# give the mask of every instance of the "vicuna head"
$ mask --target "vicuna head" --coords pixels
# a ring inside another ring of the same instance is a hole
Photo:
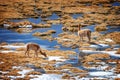
[[[45,57],[47,57],[47,54],[46,53],[41,51],[42,50],[39,50],[42,56],[43,55]]]

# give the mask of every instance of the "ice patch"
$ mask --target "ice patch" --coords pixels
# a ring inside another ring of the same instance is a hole
[[[120,57],[120,54],[116,54],[115,55],[116,51],[99,51],[87,50],[83,50],[81,51],[88,54],[92,54],[103,53],[109,54],[110,56],[119,57]]]
[[[0,71],[0,73],[4,74],[9,73],[9,71]]]
[[[100,77],[91,78],[87,78],[83,77],[84,78],[76,79],[77,80],[108,80],[108,79]]]
[[[120,57],[120,54],[114,54],[118,51],[103,51],[101,52],[106,53],[112,56],[116,57]]]
[[[117,74],[117,78],[120,78],[120,74]]]
[[[89,75],[92,76],[108,76],[113,75],[113,72],[109,72],[100,71],[96,72],[89,72]]]
[[[19,69],[23,67],[19,66],[14,66],[11,68],[15,69]]]
[[[105,41],[109,42],[113,42],[113,40],[111,39],[105,39]]]
[[[5,62],[0,62],[0,64],[3,64]]]
[[[27,75],[25,74],[34,70],[33,69],[29,70],[25,70],[24,68],[24,70],[17,72],[22,75],[20,76],[8,76],[13,79],[12,80],[16,79],[17,78],[23,78]]]
[[[86,67],[87,69],[91,69],[100,70],[104,70],[109,66],[102,66],[100,65],[96,67]]]
[[[24,48],[26,46],[19,46],[9,45],[5,45],[7,46],[3,46],[1,47],[8,48],[14,49],[19,48]]]
[[[110,47],[110,46],[106,44],[93,44],[88,47],[93,48],[101,49],[108,48]]]
[[[5,51],[0,51],[0,53],[7,53],[14,52],[16,51],[10,50],[3,50]]]
[[[60,59],[63,57],[61,56],[49,56],[48,59],[49,61],[53,60],[60,61],[65,61],[65,59]]]
[[[36,75],[38,78],[29,79],[32,80],[61,80],[62,75],[61,77],[61,75],[53,74],[45,74],[41,75]],[[32,75],[31,74],[31,76],[32,76]],[[35,76],[35,75],[34,74],[34,76]]]
[[[100,51],[96,51],[90,50],[82,50],[80,51],[84,53],[91,54],[100,53]]]
[[[29,72],[33,71],[33,69],[29,70],[24,70],[17,72],[23,76],[18,76],[24,78],[25,74]]]

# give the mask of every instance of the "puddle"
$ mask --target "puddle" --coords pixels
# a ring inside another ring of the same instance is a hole
[[[83,17],[83,14],[72,14],[72,16],[75,20],[76,19],[80,17]]]
[[[112,32],[116,32],[114,31],[119,32],[120,30],[119,26],[113,26],[115,27],[110,26],[106,27],[109,28],[105,31],[100,32],[103,34],[111,33]]]
[[[120,2],[114,2],[113,4],[112,2],[112,6],[120,6]]]
[[[40,17],[36,18],[28,18],[27,20],[33,23],[37,24],[42,23],[42,21]]]
[[[54,13],[49,17],[46,19],[50,20],[55,20],[61,18],[55,13]]]

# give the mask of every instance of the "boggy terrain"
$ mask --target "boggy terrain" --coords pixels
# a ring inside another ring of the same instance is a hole
[[[41,39],[52,41],[57,41],[57,43],[62,45],[64,47],[72,48],[73,50],[69,50],[65,51],[59,49],[61,46],[56,45],[55,47],[54,45],[55,50],[49,50],[42,48],[42,51],[46,53],[48,56],[48,58],[45,58],[39,54],[39,58],[34,58],[34,52],[30,50],[31,56],[30,54],[30,58],[24,55],[25,49],[25,43],[12,43],[0,42],[0,79],[9,80],[13,79],[17,80],[21,80],[21,79],[25,80],[34,79],[48,80],[49,77],[49,79],[54,80],[52,79],[59,80],[63,79],[68,80],[76,80],[81,79],[79,80],[87,79],[100,80],[98,79],[107,80],[113,79],[118,80],[120,79],[120,45],[119,47],[120,41],[120,32],[118,31],[112,31],[110,34],[108,29],[115,29],[115,28],[119,29],[120,26],[120,0],[64,0],[10,0],[0,0],[0,27],[15,31],[19,33],[30,33],[34,36]],[[94,30],[91,34],[91,42],[88,42],[86,38],[85,38],[82,43],[76,33],[78,30],[78,24],[81,24],[81,29],[89,27],[87,26],[95,25]],[[62,28],[63,32],[59,33],[57,37],[53,37],[52,35],[57,33],[58,31],[53,30],[49,30],[45,32],[42,32],[36,31],[33,33],[34,30],[46,28],[50,28],[54,24],[62,24]],[[41,18],[42,22],[44,23],[39,22],[38,24],[32,22],[27,19],[29,18],[36,18],[34,19]],[[58,19],[49,19],[49,17],[53,15],[54,14],[58,15]],[[76,18],[72,16],[76,14],[79,14],[80,16]],[[73,52],[74,49],[78,49],[79,53],[74,51]],[[101,33],[105,31],[108,32],[108,33],[103,34]],[[12,21],[13,20],[21,20],[17,22]],[[119,4],[118,6],[114,5],[114,3],[115,3]],[[15,47],[15,49],[11,48]],[[48,78],[46,78],[47,75]]]
[[[119,26],[120,21],[119,14],[120,6],[112,6],[112,2],[113,4],[114,2],[113,0],[106,1],[108,0],[102,0],[97,1],[93,0],[85,0],[81,1],[77,0],[68,0],[64,1],[60,0],[51,0],[53,1],[45,0],[47,1],[41,0],[22,0],[18,1],[14,0],[3,0],[5,1],[0,1],[0,19],[0,23],[2,24],[4,20],[11,19],[17,19],[33,17],[36,18],[40,16],[44,19],[43,20],[49,16],[53,14],[51,13],[57,13],[60,17],[61,15],[60,22],[60,23],[67,24],[72,26],[73,24],[74,26],[76,22],[81,23],[83,23],[83,25],[97,24],[101,24],[104,23],[108,25],[117,26]],[[76,19],[71,18],[70,15],[71,14],[76,14],[74,13],[79,14],[83,14],[83,16]],[[115,2],[119,2],[119,0],[115,1]]]
[[[23,79],[27,80],[32,79],[41,79],[45,78],[45,80],[47,80],[47,77],[43,75],[45,75],[45,74],[50,76],[51,74],[55,74],[58,76],[59,74],[59,77],[55,78],[55,79],[59,80],[64,79],[72,79],[76,80],[81,79],[100,79],[107,80],[112,79],[119,80],[120,66],[119,67],[120,61],[120,47],[117,51],[114,47],[109,47],[104,50],[97,51],[97,50],[95,49],[100,47],[95,47],[90,44],[85,43],[87,42],[81,43],[82,45],[83,46],[79,47],[81,52],[79,53],[77,53],[73,51],[67,50],[66,51],[55,49],[57,50],[47,50],[42,48],[42,52],[44,52],[47,54],[47,58],[46,58],[39,53],[38,56],[39,57],[34,57],[34,51],[31,50],[30,53],[30,57],[26,56],[25,55],[25,49],[26,51],[25,44],[23,43],[17,43],[9,44],[5,42],[4,42],[0,44],[0,77],[1,75],[0,79],[7,79],[9,80],[14,79],[16,80]],[[49,78],[52,80],[53,78],[54,80],[55,75],[52,77]],[[16,47],[15,51],[11,49],[14,47]],[[107,46],[102,46],[105,47]],[[104,43],[103,45],[105,45]],[[87,51],[89,52],[86,52]],[[92,70],[94,71],[91,71]],[[41,77],[42,76],[44,77]],[[105,76],[107,77],[104,77]]]

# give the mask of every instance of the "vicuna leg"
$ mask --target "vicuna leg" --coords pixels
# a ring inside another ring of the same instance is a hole
[[[26,49],[25,54],[26,57],[28,51]]]
[[[25,55],[26,56],[30,57],[29,56],[29,50],[26,50]]]
[[[30,57],[29,54],[29,49],[28,52],[28,57]]]
[[[36,50],[34,56],[35,58],[35,56],[38,57],[38,50]]]
[[[82,34],[81,39],[83,42],[83,36]]]
[[[89,42],[91,41],[91,32],[88,32],[87,35]]]
[[[27,50],[26,48],[25,55],[26,56],[28,56],[29,52],[28,48]]]
[[[83,41],[83,35],[79,35],[80,39],[80,41]]]

